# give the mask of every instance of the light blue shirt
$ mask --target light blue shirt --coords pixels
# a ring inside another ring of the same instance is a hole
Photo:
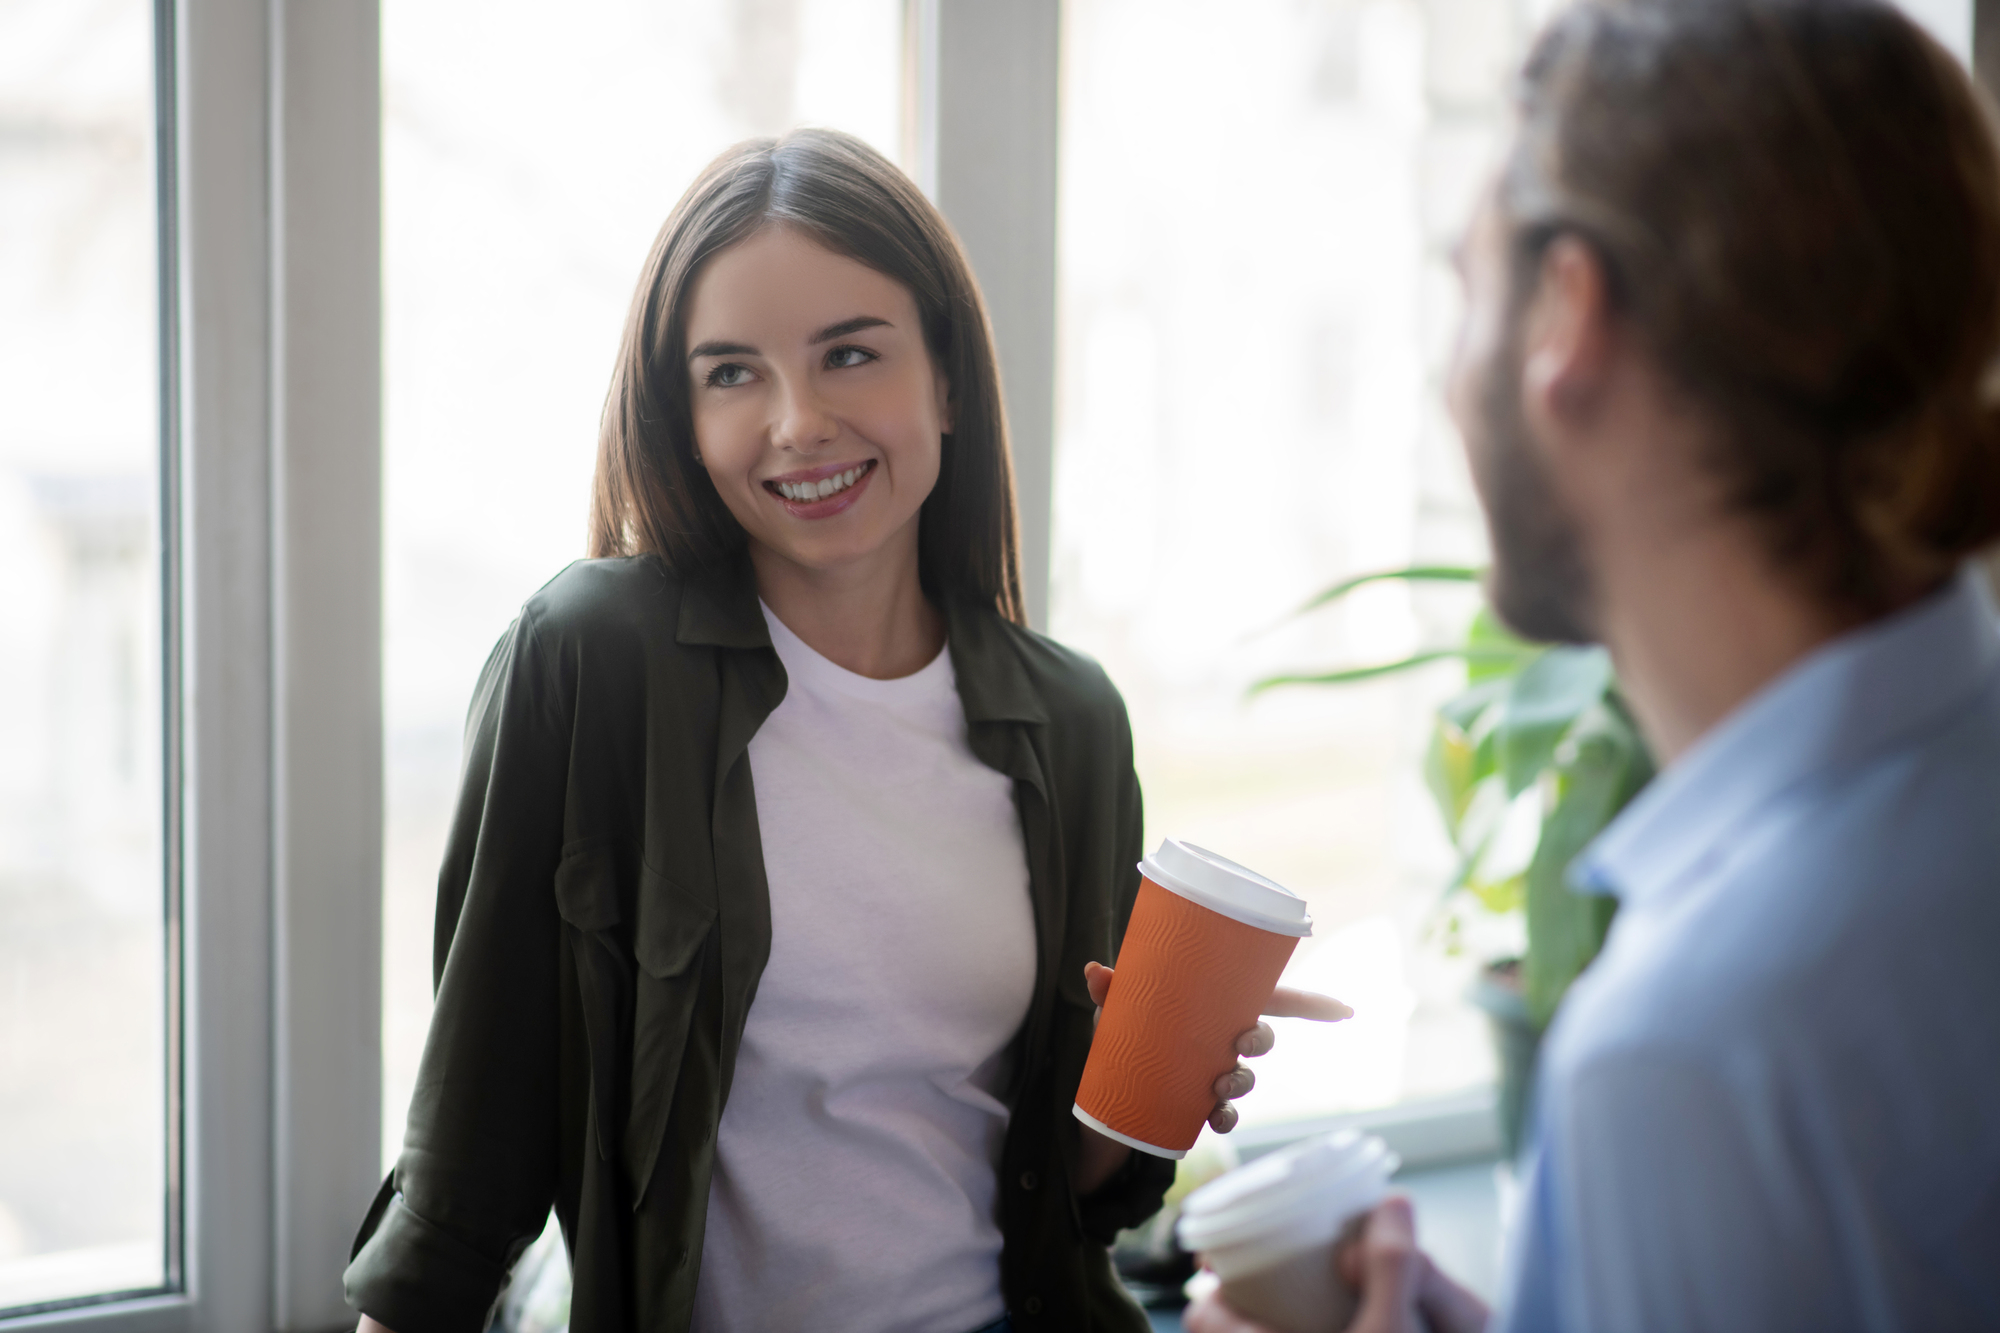
[[[1586,852],[1572,878],[1622,902],[1605,950],[1573,990],[1545,1041],[1538,1075],[1535,1148],[1526,1172],[1498,1329],[1614,1333],[1644,1330],[2000,1330],[2000,635],[1983,581],[1970,571],[1924,602],[1824,646],[1746,703],[1668,769]]]

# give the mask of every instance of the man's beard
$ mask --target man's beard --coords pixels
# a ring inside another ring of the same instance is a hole
[[[1532,439],[1519,399],[1522,359],[1518,336],[1510,336],[1483,375],[1479,407],[1483,441],[1470,452],[1474,476],[1486,512],[1493,556],[1487,591],[1494,612],[1514,632],[1533,641],[1578,644],[1596,642],[1593,588],[1577,524],[1563,504]]]

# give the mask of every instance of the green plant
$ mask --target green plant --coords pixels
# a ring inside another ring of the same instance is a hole
[[[1571,892],[1565,878],[1570,863],[1652,777],[1653,761],[1619,692],[1608,655],[1600,647],[1534,646],[1505,631],[1488,607],[1481,606],[1460,643],[1423,650],[1397,661],[1318,672],[1275,675],[1256,682],[1251,692],[1292,685],[1341,685],[1403,672],[1442,660],[1462,660],[1467,670],[1467,687],[1439,708],[1425,763],[1425,777],[1458,854],[1460,867],[1448,890],[1470,894],[1491,912],[1524,912],[1526,942],[1519,975],[1530,1018],[1537,1028],[1547,1025],[1568,986],[1600,949],[1616,905],[1610,898]],[[1478,583],[1481,571],[1458,566],[1423,566],[1360,575],[1331,586],[1300,609],[1302,614],[1338,601],[1359,587],[1384,581]]]

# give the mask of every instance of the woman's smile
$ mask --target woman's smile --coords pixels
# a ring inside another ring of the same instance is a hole
[[[859,500],[877,467],[875,459],[856,463],[841,463],[791,473],[763,481],[764,490],[776,498],[786,511],[796,517],[811,520],[826,518],[843,512]]]

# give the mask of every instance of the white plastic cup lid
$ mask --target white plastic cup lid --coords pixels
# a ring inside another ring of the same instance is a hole
[[[1300,1248],[1330,1242],[1349,1218],[1380,1203],[1401,1160],[1378,1137],[1349,1129],[1318,1136],[1264,1156],[1197,1189],[1183,1202],[1177,1230],[1182,1247],[1191,1252],[1205,1252],[1281,1238]]]
[[[1173,838],[1165,838],[1152,856],[1138,864],[1142,874],[1166,889],[1229,918],[1275,933],[1304,938],[1312,933],[1305,901],[1275,882],[1213,852]]]

